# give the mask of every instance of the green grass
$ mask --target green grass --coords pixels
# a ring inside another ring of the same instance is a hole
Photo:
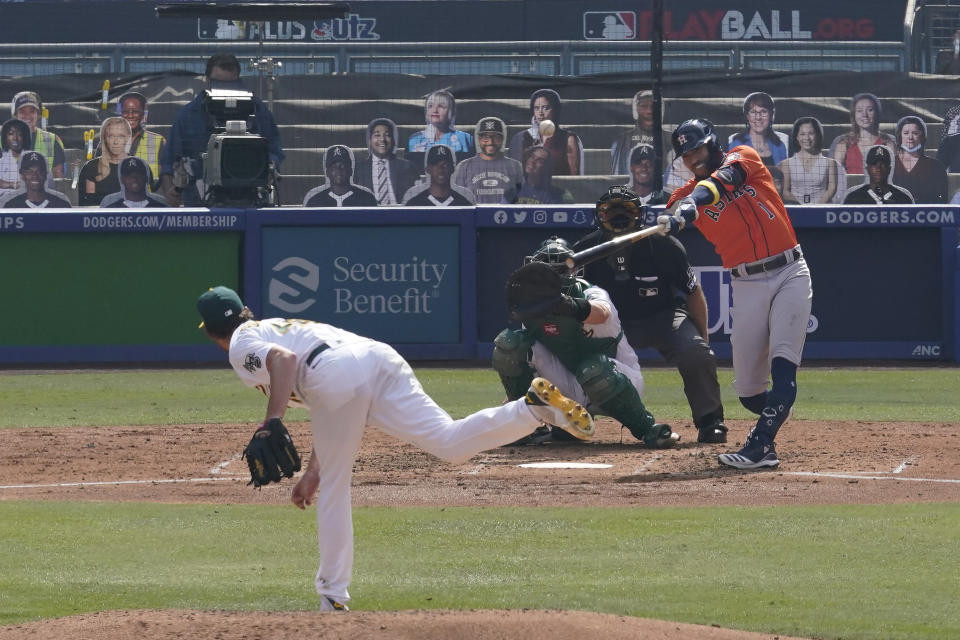
[[[960,504],[747,508],[475,508],[356,508],[357,555],[352,593],[356,609],[461,608],[551,608],[591,610],[809,637],[856,639],[960,638],[960,615],[955,603],[960,563],[955,533],[960,529]],[[315,606],[312,584],[316,563],[314,518],[287,506],[79,503],[0,501],[0,624],[109,609],[180,608],[240,610],[309,610]],[[125,425],[218,422],[257,422],[264,412],[264,397],[242,385],[229,369],[214,370],[23,373],[0,374],[0,428],[83,425]],[[805,419],[958,421],[960,413],[960,368],[861,369],[801,369],[796,416]],[[429,393],[455,416],[501,402],[502,390],[490,369],[419,369],[417,373]],[[676,371],[652,367],[646,370],[648,404],[660,418],[687,419],[688,411]],[[749,417],[736,401],[729,369],[719,372],[729,418]],[[291,412],[290,420],[307,420],[304,411]]]
[[[0,428],[42,426],[176,424],[223,422],[256,422],[263,413],[264,396],[243,386],[230,369],[96,372],[67,372],[32,374],[12,372],[0,376],[0,400],[4,409],[0,418]],[[828,369],[812,368],[800,370],[795,417],[801,419],[956,422],[960,413],[960,368],[858,369]],[[454,416],[462,416],[480,408],[499,404],[504,395],[496,376],[490,369],[448,369],[418,368],[417,374],[430,394]],[[678,374],[672,369],[648,368],[644,373],[647,382],[646,403],[658,418],[678,420],[690,419]],[[727,417],[746,418],[750,415],[740,407],[732,387],[732,371],[721,369],[720,380]],[[290,414],[290,420],[307,420],[306,412],[296,411]]]
[[[956,577],[960,572],[955,533],[960,527],[960,504],[846,506],[842,507],[561,509],[557,508],[356,508],[357,561],[352,592],[356,609],[465,608],[550,608],[588,610],[794,635],[852,639],[943,638],[960,635],[960,610],[956,606]],[[0,561],[0,624],[100,610],[156,607],[239,610],[308,610],[314,608],[315,533],[312,514],[281,506],[179,505],[112,503],[1,502],[0,537],[5,542]]]

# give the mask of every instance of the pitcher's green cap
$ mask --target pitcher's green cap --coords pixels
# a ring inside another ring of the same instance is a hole
[[[216,286],[203,293],[197,300],[197,309],[202,319],[200,326],[215,331],[223,330],[231,318],[240,313],[243,308],[243,303],[236,292],[226,286]]]

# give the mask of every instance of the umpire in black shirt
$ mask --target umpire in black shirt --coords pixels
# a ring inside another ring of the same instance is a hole
[[[672,236],[654,235],[623,249],[620,253],[586,266],[585,279],[608,292],[618,311],[624,332],[631,346],[635,348],[654,347],[672,365],[678,367],[701,443],[726,443],[726,429],[714,354],[708,343],[706,300],[681,243]],[[596,229],[575,244],[574,250],[579,251],[606,241],[622,234],[638,230],[643,226],[644,207],[636,193],[624,187],[612,187],[597,203],[595,214]]]

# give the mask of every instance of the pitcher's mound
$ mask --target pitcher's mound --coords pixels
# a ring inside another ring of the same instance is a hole
[[[114,640],[118,638],[136,638],[142,640],[200,638],[259,640],[303,640],[310,637],[331,640],[448,640],[454,638],[477,640],[587,640],[593,638],[611,640],[800,640],[792,637],[591,612],[526,610],[476,611],[409,611],[387,612],[355,611],[348,613],[281,612],[244,612],[149,610],[101,612],[9,626],[0,628],[0,640],[13,640],[43,638],[47,640]]]

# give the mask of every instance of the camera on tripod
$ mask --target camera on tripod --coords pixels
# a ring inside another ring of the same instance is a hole
[[[269,157],[269,144],[266,138],[249,132],[252,123],[255,119],[255,106],[253,94],[244,90],[212,88],[205,90],[203,104],[208,120],[208,128],[212,133],[208,141],[206,152],[202,154],[203,164],[203,201],[206,206],[214,207],[235,206],[274,206],[276,202],[276,169]]]

